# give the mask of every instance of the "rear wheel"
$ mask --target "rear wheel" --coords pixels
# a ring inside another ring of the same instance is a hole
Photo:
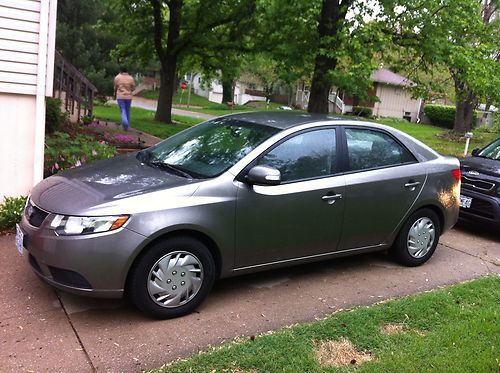
[[[215,277],[215,266],[214,261],[207,247],[201,241],[188,237],[175,237],[163,240],[152,245],[137,261],[132,268],[129,280],[128,289],[132,302],[142,311],[154,317],[163,319],[177,317],[190,313],[199,306],[211,290]]]
[[[417,266],[426,262],[433,254],[437,246],[441,231],[438,217],[435,212],[428,208],[424,208],[413,213],[404,225],[399,233],[393,246],[391,249],[391,253],[396,260],[402,264],[408,266]]]

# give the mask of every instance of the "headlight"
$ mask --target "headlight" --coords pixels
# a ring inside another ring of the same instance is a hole
[[[129,215],[113,216],[86,217],[55,215],[50,225],[58,235],[79,235],[104,232],[115,230],[123,226],[129,218]]]

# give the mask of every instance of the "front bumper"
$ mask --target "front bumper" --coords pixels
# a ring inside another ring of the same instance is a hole
[[[500,198],[487,195],[463,188],[461,190],[461,195],[467,196],[472,198],[472,203],[470,208],[460,208],[459,215],[460,217],[479,221],[500,226]]]
[[[110,232],[77,236],[57,236],[54,231],[48,227],[50,223],[50,216],[47,217],[39,227],[31,225],[24,214],[20,226],[24,234],[24,246],[27,252],[28,261],[36,274],[47,283],[59,289],[72,293],[94,297],[117,298],[123,295],[127,274],[138,248],[142,245],[146,238],[143,236],[125,228]]]

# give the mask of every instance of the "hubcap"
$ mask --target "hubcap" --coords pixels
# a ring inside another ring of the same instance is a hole
[[[154,302],[163,307],[170,308],[174,308],[185,304],[195,297],[201,287],[203,280],[203,267],[200,261],[197,257],[190,253],[182,251],[177,251],[168,254],[159,259],[153,266],[149,274],[147,288],[150,296]]]
[[[424,257],[429,251],[433,245],[435,238],[435,228],[432,220],[426,217],[422,217],[415,222],[410,229],[408,234],[407,245],[409,253],[411,256],[418,259]]]

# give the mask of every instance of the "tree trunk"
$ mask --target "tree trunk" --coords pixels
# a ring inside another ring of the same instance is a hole
[[[458,78],[454,77],[455,86],[456,102],[456,110],[453,131],[460,133],[464,133],[470,131],[473,126],[474,116],[474,112],[477,105],[477,98],[473,91],[467,87],[465,83],[461,82]]]
[[[323,0],[322,8],[318,28],[318,32],[320,40],[320,48],[326,50],[333,50],[339,47],[340,41],[337,36],[341,31],[347,11],[353,0]],[[329,106],[328,99],[331,83],[328,76],[330,71],[336,68],[338,61],[336,57],[329,56],[318,51],[315,62],[315,67],[312,82],[309,101],[307,111],[314,113],[328,113]]]
[[[164,72],[163,67],[160,71],[161,79],[161,84],[159,92],[159,97],[155,116],[155,120],[166,123],[172,123],[171,114],[173,99],[173,95],[175,91],[175,80],[176,58],[174,60],[169,62],[171,63],[167,63],[167,68]]]
[[[168,34],[167,39],[166,50],[163,46],[163,10],[162,3],[158,0],[151,0],[153,8],[154,22],[154,34],[155,48],[161,64],[161,85],[155,120],[166,123],[171,123],[172,100],[176,85],[176,68],[178,51],[177,51],[180,33],[181,17],[181,12],[183,4],[183,0],[172,0],[168,1],[169,13]]]
[[[221,81],[223,90],[222,99],[222,103],[225,104],[228,102],[233,102],[234,98],[234,94],[233,79],[224,74],[224,72],[223,71]]]

